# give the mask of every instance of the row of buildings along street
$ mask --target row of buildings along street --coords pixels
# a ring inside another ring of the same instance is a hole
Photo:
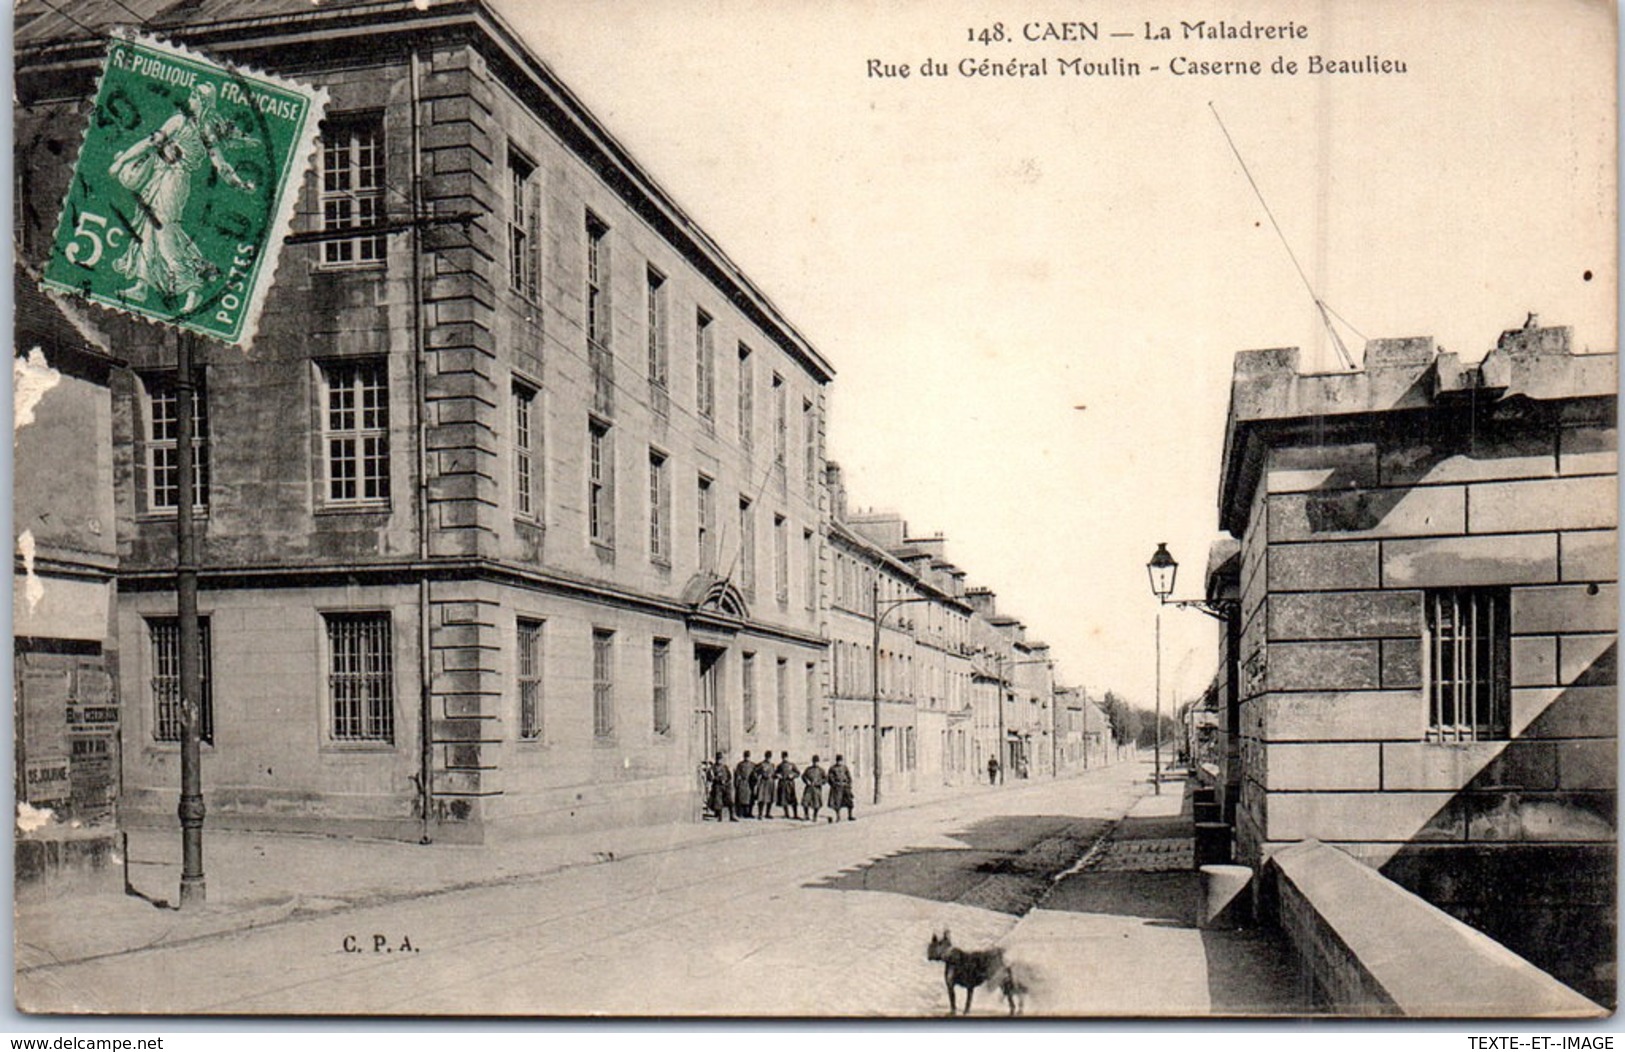
[[[29,3],[17,17],[17,342],[15,706],[19,881],[47,881],[112,858],[119,833],[175,826],[183,725],[176,581],[178,334],[39,287],[85,122],[121,119],[92,106],[110,28],[141,14],[143,31],[327,90],[314,173],[304,182],[251,352],[203,344],[192,396],[202,655],[201,770],[209,829],[499,846],[537,837],[700,823],[713,756],[845,757],[860,803],[974,795],[983,833],[1013,819],[975,789],[1018,782],[1059,812],[1066,793],[1034,788],[1132,759],[1106,711],[1043,641],[1076,625],[1027,624],[935,533],[883,508],[887,493],[852,493],[827,448],[837,369],[508,24],[482,0],[392,4],[291,1]],[[1407,1002],[1361,945],[1460,946],[1460,983],[1512,972],[1505,1012],[1585,1013],[1616,1001],[1617,356],[1576,352],[1573,332],[1529,315],[1490,347],[1449,354],[1424,337],[1370,340],[1357,368],[1304,374],[1296,347],[1236,354],[1211,551],[1153,556],[1148,601],[1212,614],[1220,659],[1209,690],[1181,708],[1187,734],[1157,752],[1154,792],[1174,798],[1146,842],[1176,840],[1182,791],[1161,769],[1177,753],[1189,759],[1197,864],[1246,866],[1244,897],[1291,942],[1317,1010],[1453,1014],[1457,1001]],[[1059,879],[1131,816],[1127,776],[1075,823],[1044,879]],[[1368,941],[1350,937],[1336,905],[1389,903],[1360,913]],[[828,857],[850,868],[865,842],[846,832]],[[784,853],[798,895],[814,885],[807,860]],[[154,81],[152,90],[186,112],[186,90]]]
[[[198,368],[195,488],[202,584],[204,775],[209,825],[449,840],[698,818],[702,767],[714,754],[844,755],[866,793],[904,793],[985,779],[991,759],[1011,778],[1044,777],[1111,757],[1106,715],[1066,680],[1024,624],[952,562],[942,536],[916,536],[900,516],[850,510],[838,467],[823,452],[834,368],[492,13],[478,5],[457,5],[450,23],[408,10],[247,23],[202,8],[156,30],[208,34],[213,49],[280,70],[319,81],[331,92],[316,174],[303,189],[289,243],[252,354],[215,348]],[[19,351],[59,377],[18,439],[18,522],[40,597],[18,608],[19,799],[70,819],[170,822],[178,779],[179,685],[175,592],[175,335],[43,296],[33,288],[67,178],[103,44],[46,10],[21,32]],[[376,33],[361,53],[332,25],[358,16]]]

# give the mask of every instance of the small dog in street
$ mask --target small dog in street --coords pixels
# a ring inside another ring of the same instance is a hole
[[[927,951],[927,960],[943,962],[945,983],[950,1003],[950,1016],[957,1013],[955,986],[964,987],[966,991],[964,1014],[970,1013],[974,989],[984,984],[998,988],[1006,999],[1011,1016],[1020,1014],[1028,988],[1004,957],[1004,951],[998,947],[975,951],[967,951],[952,946],[949,930],[945,929],[939,936],[933,933]]]

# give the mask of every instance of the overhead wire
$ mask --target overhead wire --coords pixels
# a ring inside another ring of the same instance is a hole
[[[81,21],[49,0],[38,0],[45,6],[90,34],[92,38],[111,39],[110,35],[103,30],[92,27]]]
[[[1244,158],[1211,100],[1208,106],[1238,162],[1244,175],[1252,188],[1311,298],[1334,345],[1345,365],[1351,369],[1355,368],[1354,360],[1331,321],[1331,310],[1316,291],[1250,170]]]

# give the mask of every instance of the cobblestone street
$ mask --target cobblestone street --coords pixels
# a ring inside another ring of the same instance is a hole
[[[1165,993],[1169,1012],[1238,1010],[1190,996],[1207,989],[1208,956],[1194,927],[1193,877],[1166,826],[1178,820],[1179,785],[1163,798],[1145,797],[1144,765],[1129,763],[1070,779],[1016,785],[967,797],[864,815],[855,824],[736,827],[738,835],[535,877],[427,894],[371,906],[332,904],[330,911],[151,949],[133,948],[82,962],[20,968],[19,1001],[34,1009],[208,1013],[331,1013],[364,1003],[381,1012],[436,1014],[816,1014],[922,1016],[946,1011],[941,969],[924,958],[930,933],[947,926],[960,946],[1005,945],[1035,976],[1029,1013],[1143,1014]],[[1250,958],[1222,962],[1224,971],[1262,982],[1246,1003],[1267,1008],[1290,996],[1290,983]],[[1088,906],[1102,881],[1147,881],[1136,919],[1118,891]],[[372,844],[335,844],[347,868],[366,867]],[[85,920],[94,922],[97,910],[151,910],[137,898],[94,903]],[[1148,803],[1176,813],[1148,823],[1128,816]],[[976,1014],[1002,1013],[1004,1004],[985,991]],[[1063,959],[1053,952],[1056,937],[1075,949]],[[1114,989],[1130,1000],[1116,1004],[1100,997]],[[1144,872],[1183,865],[1184,872]]]

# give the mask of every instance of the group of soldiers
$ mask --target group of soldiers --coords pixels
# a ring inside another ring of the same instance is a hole
[[[820,758],[815,754],[805,769],[799,768],[784,751],[778,763],[774,764],[772,750],[767,751],[759,762],[752,761],[750,751],[746,749],[740,762],[730,769],[722,752],[717,753],[714,762],[704,765],[706,788],[706,817],[737,822],[741,818],[772,818],[774,806],[780,808],[782,817],[816,821],[824,805],[824,789],[829,789],[829,805],[833,812],[827,821],[836,822],[844,809],[847,820],[855,820],[852,775],[842,756],[837,755],[827,771],[820,764]]]

